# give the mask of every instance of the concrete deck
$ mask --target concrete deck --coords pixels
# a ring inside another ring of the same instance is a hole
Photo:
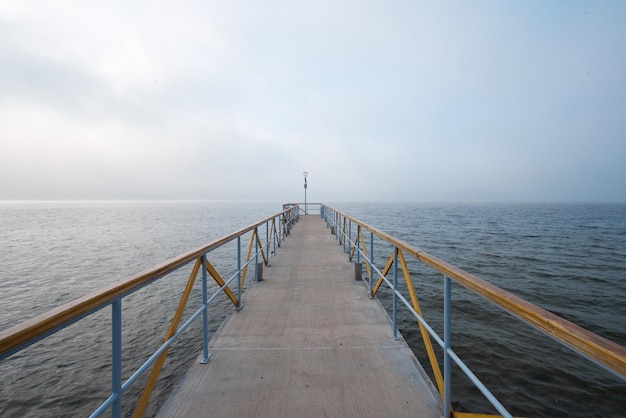
[[[389,319],[378,301],[369,299],[365,285],[354,280],[354,268],[320,216],[303,216],[263,273],[264,281],[251,285],[244,299],[244,309],[231,315],[212,339],[210,349],[212,357],[207,365],[195,364],[160,411],[158,417],[415,417],[438,417],[442,415],[439,397],[404,340],[394,341]]]

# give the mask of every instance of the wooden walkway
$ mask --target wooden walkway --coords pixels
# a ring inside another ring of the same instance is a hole
[[[394,341],[389,319],[378,301],[369,299],[365,285],[354,280],[354,268],[320,216],[303,216],[263,273],[264,281],[252,285],[243,298],[244,308],[230,316],[210,342],[212,357],[207,365],[195,364],[160,411],[158,417],[427,417],[442,416],[441,400],[404,340]]]

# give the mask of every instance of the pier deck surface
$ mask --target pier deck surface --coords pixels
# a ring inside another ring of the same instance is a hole
[[[354,268],[320,216],[308,215],[302,217],[263,273],[264,280],[251,286],[243,298],[244,308],[227,319],[210,343],[212,356],[208,364],[194,364],[160,411],[158,417],[437,417],[442,415],[440,399],[404,340],[394,341],[389,320],[379,302],[368,298],[367,289],[362,283],[354,280]]]

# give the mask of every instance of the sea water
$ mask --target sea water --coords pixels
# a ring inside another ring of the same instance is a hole
[[[338,203],[331,206],[465,270],[619,344],[626,346],[626,204]],[[214,240],[281,210],[281,203],[170,202],[0,202],[0,330],[6,328]],[[626,406],[626,383],[565,348],[457,285],[453,287],[453,348],[513,414],[527,416],[622,416]],[[110,394],[110,310],[104,310],[0,363],[0,416],[86,416]],[[184,270],[123,300],[124,380],[162,340],[190,271]],[[146,415],[153,416],[201,350],[198,327],[193,327],[173,346]],[[442,276],[409,259],[409,268],[424,315],[438,331],[442,328]],[[453,374],[454,409],[475,412],[494,412],[457,369]],[[406,311],[400,311],[400,331],[427,370],[429,366],[419,331]],[[209,309],[210,327],[213,332],[233,309],[225,297]],[[124,410],[130,412],[143,384],[139,383],[125,394]],[[235,254],[216,254],[214,262],[225,270],[233,269]],[[391,252],[383,244],[375,243],[375,263],[384,265]],[[389,292],[382,289],[379,298],[388,306]]]

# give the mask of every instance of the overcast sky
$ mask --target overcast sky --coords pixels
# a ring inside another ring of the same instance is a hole
[[[308,201],[454,200],[503,201],[626,201],[626,1],[326,1],[124,1],[1,0],[0,5],[0,199],[186,199],[303,201],[303,171],[309,171]]]

